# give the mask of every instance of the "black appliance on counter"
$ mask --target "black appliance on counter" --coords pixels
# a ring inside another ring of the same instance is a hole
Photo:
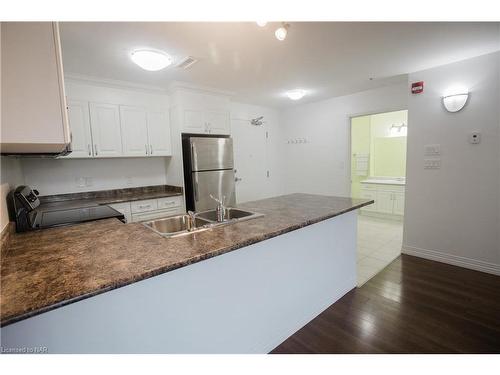
[[[11,206],[16,224],[16,232],[23,232],[32,230],[49,228],[59,226],[70,225],[84,222],[110,218],[117,218],[124,222],[125,219],[123,214],[106,205],[96,205],[81,207],[76,207],[64,208],[64,201],[57,205],[51,205],[47,207],[40,206],[39,194],[37,190],[33,190],[29,187],[24,185],[18,187],[10,193]]]

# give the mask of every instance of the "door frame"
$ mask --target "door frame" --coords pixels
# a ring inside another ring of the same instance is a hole
[[[379,110],[375,110],[353,113],[347,114],[347,136],[348,140],[347,155],[347,163],[346,174],[345,179],[348,186],[348,196],[351,197],[352,191],[352,184],[351,177],[352,169],[351,171],[352,161],[352,119],[357,117],[361,117],[380,114],[401,111],[406,110],[408,113],[408,108],[394,107],[386,109]],[[407,162],[408,164],[408,157]],[[407,118],[408,121],[408,115]]]

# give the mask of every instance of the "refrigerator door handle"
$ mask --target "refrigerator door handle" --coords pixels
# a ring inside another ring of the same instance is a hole
[[[194,199],[197,203],[198,199],[199,201],[198,196],[198,181],[196,178],[194,181]]]

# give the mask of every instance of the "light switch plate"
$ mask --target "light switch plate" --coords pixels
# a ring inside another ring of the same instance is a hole
[[[440,144],[429,144],[424,146],[424,155],[427,156],[433,156],[440,155],[441,153]]]

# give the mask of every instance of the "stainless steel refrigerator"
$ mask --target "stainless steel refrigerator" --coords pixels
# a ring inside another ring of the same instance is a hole
[[[183,148],[184,173],[186,200],[186,209],[198,212],[215,208],[217,203],[209,196],[220,197],[225,197],[225,206],[234,206],[236,201],[235,194],[235,177],[233,159],[233,143],[231,138],[227,136],[206,136],[183,134],[182,144]]]

